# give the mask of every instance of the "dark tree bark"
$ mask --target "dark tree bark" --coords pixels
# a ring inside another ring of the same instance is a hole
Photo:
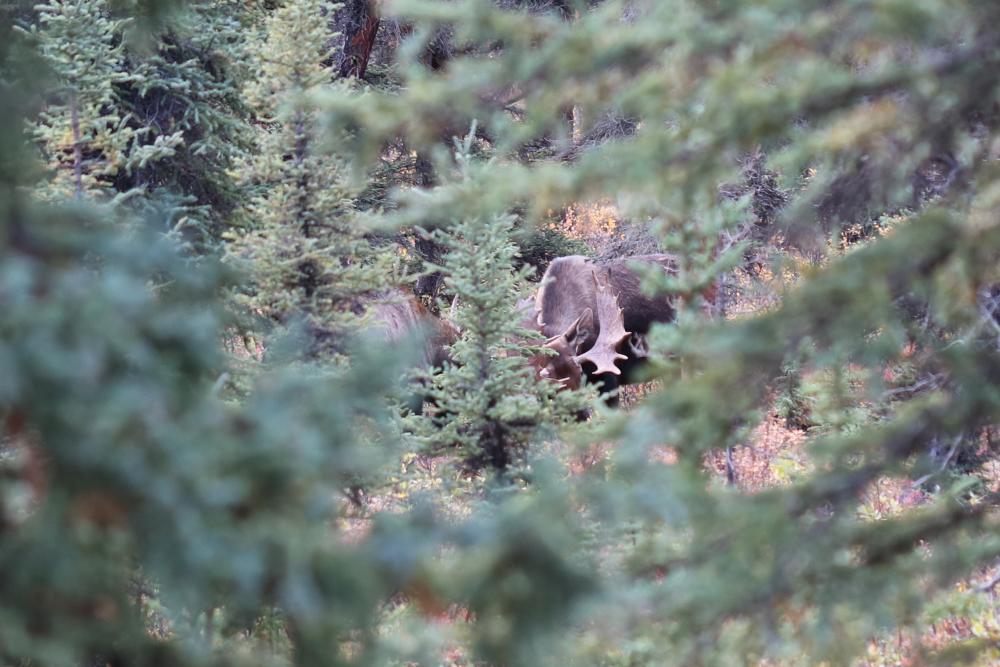
[[[339,69],[339,76],[343,78],[351,77],[364,78],[380,23],[381,17],[375,0],[350,0],[344,10],[345,14],[343,54]]]
[[[436,302],[443,277],[439,271],[423,275],[418,279],[413,291],[419,296],[427,297],[432,304]],[[415,243],[416,250],[424,261],[435,263],[441,259],[441,247],[432,240],[418,237]]]
[[[432,71],[439,71],[444,67],[450,56],[449,35],[444,31],[439,31],[428,45],[423,55],[423,61]],[[439,271],[419,277],[414,290],[418,296],[427,298],[433,308],[436,304],[443,277]],[[437,184],[437,180],[433,165],[425,153],[418,151],[415,164],[416,182],[417,187],[430,188]],[[441,260],[442,248],[432,240],[418,236],[415,245],[416,250],[425,261],[435,263]]]
[[[428,299],[433,306],[436,301],[443,277],[439,271],[419,277],[414,289],[417,295]],[[433,166],[429,159],[423,154],[418,152],[415,165],[416,177],[416,186],[423,188],[429,188],[435,186],[436,180]],[[418,236],[415,243],[415,249],[424,261],[435,263],[439,262],[441,258],[441,248],[437,243],[430,239]]]

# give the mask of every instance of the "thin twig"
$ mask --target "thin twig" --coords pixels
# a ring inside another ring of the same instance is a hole
[[[1000,569],[998,569],[996,573],[987,581],[975,586],[975,590],[982,592],[987,592],[992,590],[1000,581]],[[1000,565],[1000,558],[994,561],[993,567]]]
[[[75,196],[78,200],[82,198],[83,194],[83,182],[82,178],[83,168],[82,139],[79,116],[78,105],[78,98],[75,90],[70,97],[71,127],[73,142]]]
[[[943,472],[949,464],[957,451],[958,445],[961,443],[962,435],[956,436],[952,445],[947,455],[940,465],[938,470],[931,472],[916,480],[911,484],[911,488],[915,488],[920,486],[932,478]]]

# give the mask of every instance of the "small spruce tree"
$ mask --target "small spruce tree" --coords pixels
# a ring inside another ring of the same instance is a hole
[[[259,193],[248,206],[249,230],[231,246],[231,255],[244,261],[252,281],[237,300],[284,328],[293,325],[304,327],[310,356],[322,356],[341,351],[345,328],[363,309],[361,297],[385,285],[392,257],[376,258],[356,221],[352,197],[340,158],[322,151],[319,118],[311,98],[321,89],[348,96],[346,84],[332,84],[331,35],[327,18],[334,6],[324,0],[291,0],[270,15],[255,64],[258,75],[246,91],[266,127],[260,133],[258,156],[250,168]]]
[[[78,198],[107,188],[109,179],[121,165],[128,141],[124,127],[124,119],[115,105],[114,86],[128,77],[122,71],[123,52],[121,37],[125,21],[111,18],[105,0],[55,0],[38,8],[38,22],[29,29],[41,56],[51,69],[59,87],[48,95],[45,107],[34,124],[33,133],[44,153],[53,178],[46,188],[52,194],[71,194]]]
[[[33,17],[21,31],[31,39],[47,68],[51,84],[44,97],[42,111],[28,126],[52,176],[35,187],[42,197],[54,200],[65,195],[123,204],[145,216],[154,213],[166,219],[165,229],[185,228],[187,240],[198,240],[199,246],[212,245],[233,209],[234,181],[229,168],[246,147],[246,127],[237,83],[242,79],[242,37],[235,36],[253,11],[233,7],[232,3],[193,3],[192,9],[172,18],[155,40],[140,37],[131,18],[122,18],[108,0],[58,0],[37,6]]]
[[[235,223],[246,198],[239,171],[252,145],[253,130],[249,122],[250,109],[242,88],[251,74],[249,50],[254,42],[248,37],[261,22],[261,7],[232,0],[186,2],[186,12],[176,12],[150,49],[143,48],[141,37],[126,42],[124,67],[130,78],[116,87],[116,96],[134,131],[127,168],[118,172],[113,184],[119,193],[141,189],[145,196],[131,199],[133,209],[142,210],[142,204],[165,202],[171,215],[170,226],[183,231],[182,239],[200,250],[215,249],[226,229]]]
[[[519,289],[534,270],[528,265],[514,270],[518,249],[511,239],[515,220],[511,215],[495,215],[462,220],[445,230],[437,230],[432,238],[446,250],[440,269],[446,288],[458,298],[452,317],[463,335],[451,348],[453,363],[431,377],[430,396],[435,407],[417,418],[418,431],[429,450],[436,451],[457,448],[465,467],[472,471],[489,468],[502,475],[524,464],[528,446],[542,436],[545,430],[573,420],[586,406],[586,393],[560,391],[555,383],[539,382],[528,362],[528,354],[542,354],[540,335],[522,327],[524,316],[516,306]],[[462,142],[457,142],[456,158],[464,179],[469,177],[474,129]]]

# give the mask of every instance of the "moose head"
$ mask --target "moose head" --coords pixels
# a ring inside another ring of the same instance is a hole
[[[535,356],[532,361],[539,378],[556,381],[571,389],[579,388],[585,375],[622,374],[615,362],[627,359],[626,355],[619,353],[618,348],[631,334],[625,330],[623,312],[610,285],[599,278],[596,271],[590,271],[594,286],[592,307],[585,307],[573,322],[562,332],[546,340],[543,347],[551,352]],[[544,312],[539,311],[536,317],[537,326],[544,331],[547,326],[543,319]]]
[[[534,297],[518,302],[523,328],[536,331],[547,337],[542,346],[547,351],[530,357],[529,363],[540,380],[556,382],[568,389],[578,389],[585,380],[598,381],[604,391],[611,391],[621,384],[633,381],[633,370],[649,356],[645,337],[653,323],[674,321],[675,313],[673,298],[669,295],[649,296],[641,288],[640,265],[651,265],[671,274],[676,270],[675,257],[661,254],[596,261],[580,256],[559,257],[551,262]],[[431,334],[425,340],[424,368],[440,368],[448,358],[450,345],[462,334],[450,320],[432,315],[411,295],[397,290],[384,296],[373,308],[374,322],[387,340],[399,340],[421,329]],[[457,300],[452,306],[452,318],[457,304]]]
[[[598,382],[603,392],[611,392],[619,385],[636,380],[635,370],[648,358],[646,335],[653,323],[668,323],[675,319],[674,297],[666,294],[650,296],[641,287],[643,264],[670,274],[676,273],[676,257],[666,254],[652,254],[599,261],[580,256],[558,257],[550,263],[533,300],[521,302],[525,317],[524,326],[538,331],[547,337],[544,346],[552,352],[531,359],[539,377],[558,382],[569,389],[579,387],[585,379]]]

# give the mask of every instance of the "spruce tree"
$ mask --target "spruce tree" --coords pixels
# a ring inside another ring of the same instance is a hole
[[[524,313],[516,309],[517,298],[531,269],[513,270],[517,247],[509,240],[514,220],[509,216],[461,221],[449,227],[448,232],[435,234],[435,239],[445,251],[441,266],[445,286],[457,301],[457,308],[449,314],[462,333],[450,352],[451,363],[430,378],[432,384],[427,394],[433,405],[416,419],[427,452],[457,454],[469,471],[490,469],[495,473],[514,473],[525,465],[529,446],[555,434],[559,426],[572,421],[587,406],[583,396],[577,392],[563,393],[555,383],[540,382],[527,362],[532,354],[544,354],[538,333],[523,328]]]
[[[509,215],[461,220],[432,236],[446,250],[440,266],[430,266],[427,270],[441,270],[446,288],[455,295],[456,306],[450,314],[462,335],[449,352],[452,363],[430,377],[429,397],[434,405],[414,420],[427,449],[432,452],[455,450],[466,468],[474,472],[487,468],[502,476],[524,467],[528,446],[553,433],[553,429],[570,421],[586,406],[581,394],[559,392],[556,383],[540,382],[528,362],[531,355],[542,354],[540,335],[524,328],[526,314],[517,308],[518,294],[533,269],[527,266],[514,270],[517,248],[511,239],[515,219]],[[456,140],[455,158],[460,178],[469,179],[474,168],[472,151],[476,124],[462,141]]]
[[[354,480],[378,467],[377,449],[359,445],[376,440],[387,415],[378,402],[400,373],[391,349],[359,359],[335,383],[314,373],[279,371],[259,379],[240,402],[226,400],[227,360],[221,345],[229,319],[219,297],[233,275],[208,257],[193,262],[172,239],[145,224],[116,225],[123,211],[68,196],[63,201],[39,202],[32,195],[39,169],[21,131],[45,93],[33,85],[44,79],[28,44],[0,27],[0,216],[0,367],[0,618],[0,665],[68,665],[101,664],[221,665],[251,660],[263,665],[292,658],[301,665],[377,663],[377,639],[372,632],[382,602],[415,579],[411,571],[388,564],[378,551],[406,552],[392,544],[406,532],[384,534],[375,550],[332,540],[327,529],[343,516],[343,495]],[[264,629],[276,619],[280,627],[270,636]]]
[[[246,125],[241,115],[246,103],[237,98],[242,77],[238,63],[245,58],[236,36],[250,13],[240,5],[220,3],[194,3],[190,10],[163,22],[155,36],[138,35],[130,18],[122,18],[118,6],[103,0],[68,0],[39,5],[27,30],[51,72],[52,82],[42,112],[32,124],[32,132],[53,177],[38,190],[50,198],[71,192],[77,199],[85,196],[165,217],[164,230],[183,229],[182,237],[202,251],[216,243],[224,225],[231,223],[235,187],[227,171],[246,147]]]
[[[122,35],[125,21],[110,17],[108,4],[102,0],[58,0],[38,8],[38,22],[30,28],[39,52],[54,72],[57,88],[51,92],[45,108],[34,127],[34,135],[40,143],[54,177],[50,187],[58,194],[71,194],[79,199],[88,194],[107,193],[110,181],[118,170],[123,168],[128,147],[128,130],[121,110],[115,105],[114,85],[129,78],[122,71],[123,56]]]
[[[129,78],[116,87],[117,99],[134,132],[128,165],[118,173],[113,185],[118,192],[141,191],[145,196],[131,199],[132,209],[166,209],[169,214],[168,226],[197,251],[217,251],[222,237],[229,228],[240,223],[239,214],[246,199],[239,172],[252,145],[251,112],[242,89],[251,72],[251,37],[261,20],[262,9],[253,3],[198,0],[186,3],[185,11],[168,13],[157,33],[145,38],[128,30],[124,66]]]
[[[230,249],[233,257],[243,261],[252,281],[237,300],[282,327],[302,326],[307,340],[308,355],[327,355],[343,351],[345,328],[365,309],[361,297],[385,286],[391,273],[392,256],[375,256],[357,221],[343,159],[323,149],[322,125],[313,98],[321,91],[347,96],[350,90],[345,83],[332,83],[330,16],[333,6],[321,0],[289,0],[267,19],[265,33],[255,52],[257,77],[246,90],[261,119],[258,149],[249,176],[257,193],[245,214],[250,223],[246,232]]]

